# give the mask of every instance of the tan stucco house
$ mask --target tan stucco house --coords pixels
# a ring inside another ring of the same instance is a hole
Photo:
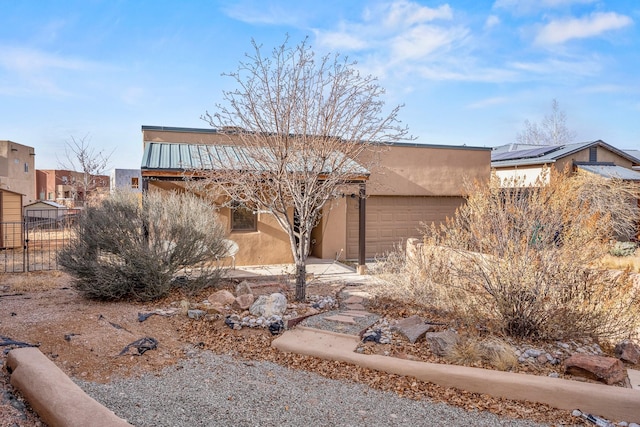
[[[369,258],[380,256],[410,237],[420,237],[421,223],[442,222],[464,202],[464,180],[489,180],[491,148],[398,143],[383,147],[375,164],[359,184],[345,187],[343,197],[335,200],[324,210],[321,220],[312,233],[312,256],[331,259],[358,259],[363,255]],[[203,146],[229,144],[231,136],[213,129],[203,129],[151,126],[142,126],[144,153],[141,168],[143,186],[150,190],[181,190],[185,165],[192,164]],[[225,222],[230,239],[237,242],[240,249],[236,257],[236,265],[275,264],[292,262],[288,237],[269,214],[260,212],[234,211],[226,206],[219,209],[221,219]],[[361,221],[362,215],[366,219],[363,223],[365,239],[360,239]],[[361,204],[360,191],[366,191],[365,203]],[[364,242],[365,252],[360,253]]]
[[[0,140],[0,188],[23,194],[24,196],[22,203],[27,204],[36,200],[35,161],[35,148],[7,140]]]

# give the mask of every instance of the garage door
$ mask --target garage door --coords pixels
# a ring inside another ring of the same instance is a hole
[[[383,255],[410,237],[420,238],[421,223],[441,222],[454,214],[456,208],[462,204],[464,199],[460,197],[406,197],[384,196],[369,196],[366,201],[366,258],[372,258]],[[348,199],[347,210],[347,259],[358,259],[358,199]]]

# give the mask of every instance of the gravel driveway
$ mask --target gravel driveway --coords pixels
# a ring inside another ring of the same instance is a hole
[[[94,398],[136,426],[379,426],[433,426],[437,425],[458,426],[542,426],[528,421],[505,419],[489,413],[470,412],[444,404],[402,398],[393,393],[374,390],[360,384],[331,380],[312,373],[287,369],[279,365],[267,362],[244,361],[203,351],[192,358],[166,369],[160,374],[147,374],[143,377],[118,380],[105,384],[77,381],[78,385]]]

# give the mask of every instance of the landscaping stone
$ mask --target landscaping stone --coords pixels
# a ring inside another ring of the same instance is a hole
[[[616,345],[614,349],[614,353],[617,358],[625,362],[636,364],[640,361],[640,348],[636,344],[629,340],[624,340]]]
[[[342,302],[345,304],[361,304],[364,302],[364,298],[358,296],[352,295]]]
[[[246,293],[248,294],[242,294],[238,295],[235,299],[235,303],[237,304],[240,309],[245,310],[250,308],[253,303],[254,303],[255,299],[254,295],[250,293]]]
[[[210,295],[207,299],[213,306],[217,305],[222,306],[231,305],[235,302],[236,298],[232,293],[226,290],[220,290]]]
[[[615,358],[595,355],[590,355],[579,353],[571,356],[564,362],[565,368],[565,372],[572,375],[597,380],[603,382],[609,385],[624,381],[627,377],[625,368],[621,361]]]
[[[262,295],[251,305],[249,310],[252,315],[268,317],[275,315],[282,316],[286,310],[287,304],[286,297],[280,293],[274,293],[268,296]]]
[[[392,330],[396,331],[403,335],[413,344],[427,332],[433,330],[433,326],[427,325],[423,319],[416,315],[403,319],[398,320],[392,327]]]
[[[356,303],[358,304],[349,304],[345,305],[345,308],[348,310],[365,310],[365,308],[362,304]]]
[[[428,332],[425,334],[425,338],[429,345],[431,350],[435,355],[440,356],[446,356],[453,348],[457,344],[458,340],[458,335],[454,332],[450,330],[440,332]]]
[[[253,291],[249,282],[245,281],[243,281],[236,286],[236,291],[235,289],[236,296],[239,296],[249,294],[253,294]]]
[[[333,321],[350,324],[356,324],[356,321],[351,317],[347,315],[342,315],[338,314],[336,315],[328,316],[324,318],[326,320]]]
[[[198,320],[206,315],[206,312],[202,310],[196,309],[192,309],[194,310],[188,310],[187,314],[189,318]]]

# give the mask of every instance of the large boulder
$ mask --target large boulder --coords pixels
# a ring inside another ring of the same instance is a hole
[[[624,381],[627,377],[626,371],[621,361],[612,357],[576,353],[564,361],[565,368],[565,372],[571,375],[577,376],[600,381],[610,385]]]
[[[286,297],[280,293],[274,293],[267,296],[263,295],[259,296],[257,300],[252,304],[249,310],[251,314],[258,317],[262,316],[268,318],[272,316],[282,316],[286,310],[287,304]]]
[[[636,344],[629,340],[624,340],[616,345],[614,351],[615,356],[622,361],[634,364],[638,364],[640,360],[640,348]]]

